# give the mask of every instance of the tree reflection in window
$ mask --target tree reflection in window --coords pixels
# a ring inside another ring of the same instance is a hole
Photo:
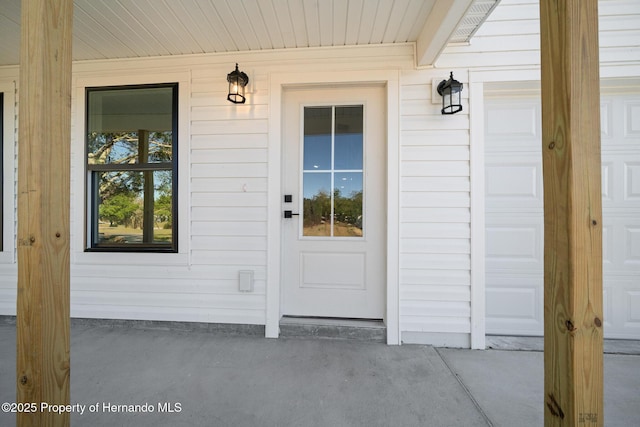
[[[90,176],[89,195],[91,201],[91,248],[119,250],[176,250],[175,161],[175,141],[177,85],[165,85],[88,89],[87,168]]]
[[[363,143],[363,106],[349,106],[305,107],[304,112],[303,173],[303,236],[363,237]]]

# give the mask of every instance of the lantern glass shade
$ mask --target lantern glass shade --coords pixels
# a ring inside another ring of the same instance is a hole
[[[437,88],[438,93],[442,96],[442,108],[441,113],[444,115],[453,114],[462,111],[461,95],[463,84],[453,78],[452,71],[449,79],[441,81]]]
[[[246,102],[245,92],[245,88],[249,81],[248,75],[243,72],[239,71],[237,63],[235,70],[227,75],[227,79],[229,86],[228,95],[227,100],[233,103],[239,104],[238,103],[242,104]]]

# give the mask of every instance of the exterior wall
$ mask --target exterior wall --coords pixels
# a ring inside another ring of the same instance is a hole
[[[267,51],[232,54],[85,62],[74,64],[74,86],[72,144],[72,221],[71,312],[74,317],[164,320],[256,324],[269,323],[269,301],[279,297],[270,291],[279,287],[273,270],[274,242],[268,239],[280,208],[280,191],[272,179],[281,171],[273,169],[280,154],[272,139],[274,110],[279,110],[271,82],[283,74],[303,74],[320,82],[328,74],[366,75],[382,71],[396,72],[400,89],[389,113],[398,124],[397,181],[389,191],[398,198],[399,246],[387,255],[397,260],[398,306],[390,309],[398,315],[396,341],[480,348],[484,347],[484,236],[483,101],[485,90],[508,89],[510,82],[539,80],[537,1],[503,0],[468,46],[449,46],[432,69],[416,69],[413,45]],[[85,194],[83,121],[85,86],[180,81],[179,190],[179,254],[113,254],[84,252]],[[601,54],[603,78],[640,76],[640,4],[635,0],[601,1]],[[4,229],[11,240],[0,255],[0,314],[15,315],[16,277],[14,238],[15,159],[12,150],[17,128],[17,109],[5,111],[5,126],[15,130],[5,134],[5,204]],[[449,71],[465,85],[464,111],[453,116],[440,116],[439,96],[432,103],[433,85],[448,77]],[[226,76],[237,61],[250,77],[248,103],[234,106],[226,101]],[[15,93],[18,69],[0,68],[0,91]],[[238,270],[255,271],[255,290],[251,294],[238,292]]]
[[[270,201],[279,207],[281,192],[269,192],[269,130],[269,120],[270,106],[270,77],[275,74],[362,70],[369,70],[384,63],[386,67],[407,67],[412,63],[411,46],[380,49],[320,49],[301,52],[282,52],[135,61],[78,64],[76,68],[77,110],[84,111],[81,99],[84,85],[139,83],[167,80],[167,73],[175,73],[170,81],[181,80],[180,120],[184,135],[180,135],[179,186],[182,197],[179,225],[179,254],[125,254],[84,253],[81,231],[84,218],[82,209],[74,209],[74,230],[80,233],[74,239],[74,259],[72,289],[72,315],[82,317],[107,317],[230,323],[265,324],[268,281],[268,241]],[[225,77],[236,61],[250,77],[249,97],[246,105],[233,105],[226,101],[227,84]],[[238,292],[238,270],[254,270],[255,287],[253,293]],[[73,174],[76,206],[83,206],[83,174],[81,168]],[[74,133],[75,165],[82,165],[82,129]],[[141,70],[167,70],[156,75]],[[379,62],[373,55],[382,57],[384,62]]]
[[[270,113],[280,105],[271,106],[270,81],[283,73],[308,75],[311,81],[321,81],[329,73],[357,76],[388,70],[398,76],[398,70],[414,69],[413,45],[321,49],[188,57],[78,63],[74,65],[74,85],[72,141],[72,283],[72,317],[140,319],[259,324],[265,324],[268,282],[269,209],[277,203],[279,213],[280,191],[270,191],[270,158],[281,155],[270,144]],[[179,190],[179,254],[122,254],[85,252],[85,192],[83,123],[85,87],[179,81]],[[247,105],[233,105],[226,101],[226,74],[236,61],[251,78]],[[4,265],[6,272],[0,284],[0,309],[2,314],[15,314],[15,260],[13,255]],[[423,82],[418,89],[423,89],[424,104],[413,119],[420,121],[419,114],[428,113],[432,123],[443,119],[437,114],[438,106],[431,104],[429,84]],[[238,270],[254,270],[255,288],[251,293],[238,292]],[[15,69],[2,69],[4,79],[12,87],[18,76]],[[419,250],[408,249],[410,263],[416,264]],[[423,204],[415,194],[407,193],[408,204]],[[408,173],[415,177],[421,174],[414,168]],[[436,169],[431,175],[438,175],[442,169],[431,163]],[[431,76],[425,72],[424,82],[431,82]],[[394,115],[398,122],[397,100]]]
[[[449,45],[436,62],[436,67],[469,72],[470,112],[470,128],[471,229],[471,323],[473,348],[484,347],[478,340],[479,336],[484,334],[485,308],[485,195],[484,138],[485,116],[484,99],[489,96],[498,98],[511,95],[515,92],[539,96],[540,75],[539,28],[539,2],[532,0],[501,0],[499,5],[475,35],[469,44]],[[640,66],[640,3],[633,0],[601,0],[599,4],[600,58],[600,73],[603,85],[607,87],[632,87],[635,92],[639,86]]]
[[[512,69],[538,67],[540,63],[539,16],[539,0],[501,0],[499,4],[473,37],[469,45],[448,46],[436,62],[438,68],[454,68]],[[634,0],[599,0],[600,61],[604,66],[633,64],[637,65],[640,60],[640,3]]]
[[[468,44],[449,45],[436,62],[436,70],[404,71],[402,77],[401,124],[402,158],[401,195],[401,236],[400,305],[402,337],[405,342],[424,342],[439,345],[470,345],[464,341],[470,338],[472,348],[484,348],[485,283],[484,174],[484,91],[503,93],[539,86],[539,0],[502,0]],[[640,3],[634,0],[600,0],[599,15],[601,77],[606,80],[617,79],[635,86],[640,75]],[[449,70],[466,85],[469,104],[451,120],[439,120],[437,109],[418,95],[432,89],[430,78],[446,75]]]
[[[430,343],[469,347],[471,286],[470,275],[470,188],[469,114],[468,91],[463,91],[464,99],[463,111],[452,116],[444,116],[440,114],[441,105],[432,103],[432,85],[448,75],[439,70],[434,72],[408,70],[402,73],[401,98],[401,165],[400,202],[401,206],[400,241],[400,309],[402,338],[404,342]],[[466,73],[454,73],[454,77],[466,83]],[[434,100],[441,102],[437,95]]]

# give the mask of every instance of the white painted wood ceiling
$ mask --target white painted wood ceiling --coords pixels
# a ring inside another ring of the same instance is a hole
[[[473,0],[74,0],[73,60],[84,60],[243,51],[253,51],[273,49],[417,42],[421,35],[429,33],[426,27],[433,25],[434,16],[453,9],[451,5],[457,3],[463,12],[454,19],[457,25]],[[19,63],[20,21],[20,0],[0,0],[0,65],[14,65]],[[446,41],[456,28],[449,28]]]

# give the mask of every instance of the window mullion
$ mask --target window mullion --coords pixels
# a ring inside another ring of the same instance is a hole
[[[153,234],[154,216],[154,180],[153,171],[145,170],[143,173],[143,219],[142,223],[143,227],[143,243],[152,243],[154,238]],[[148,164],[149,150],[149,131],[141,129],[138,132],[138,163],[144,165]]]
[[[331,123],[331,168],[330,191],[330,201],[331,205],[330,218],[330,228],[331,232],[329,236],[334,237],[334,228],[335,206],[335,197],[334,193],[335,183],[335,114],[336,110],[335,106],[332,106]]]
[[[149,171],[168,170],[172,170],[174,166],[172,163],[163,162],[161,163],[131,164],[90,164],[86,166],[89,171],[103,172],[122,171]]]

